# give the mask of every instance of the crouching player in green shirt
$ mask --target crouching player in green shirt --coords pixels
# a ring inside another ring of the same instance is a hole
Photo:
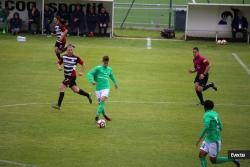
[[[201,162],[201,166],[203,167],[207,167],[208,165],[207,164],[206,155],[209,154],[210,160],[212,164],[218,164],[228,162],[232,162],[238,167],[240,167],[240,164],[238,160],[231,159],[227,157],[218,157],[218,153],[220,152],[221,148],[221,138],[220,133],[222,130],[222,125],[218,113],[213,110],[214,106],[214,103],[210,100],[206,100],[204,103],[204,107],[205,111],[203,119],[204,123],[204,127],[202,131],[196,144],[199,145],[202,140],[203,140],[200,148],[199,157]],[[205,137],[204,141],[203,139]]]
[[[96,66],[93,70],[89,71],[88,75],[88,79],[91,84],[92,82],[92,85],[96,85],[96,96],[99,104],[97,112],[95,119],[97,121],[99,120],[99,116],[102,114],[107,121],[111,121],[113,120],[109,117],[107,115],[104,109],[105,101],[108,97],[109,95],[110,87],[109,78],[112,80],[115,86],[115,88],[118,88],[118,86],[114,75],[112,71],[112,68],[108,66],[109,61],[109,57],[108,56],[104,56],[102,62],[103,60],[103,65]]]

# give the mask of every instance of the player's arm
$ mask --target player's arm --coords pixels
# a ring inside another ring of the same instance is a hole
[[[222,131],[222,124],[220,118],[218,116],[218,122],[219,130]]]
[[[112,71],[111,72],[110,76],[109,76],[113,83],[114,83],[116,89],[117,88],[118,88],[117,82],[115,77]]]
[[[196,71],[194,68],[192,69],[191,70],[190,68],[189,73],[195,73]]]
[[[189,70],[189,73],[195,73],[196,72],[195,65],[194,68]]]
[[[85,69],[85,64],[83,60],[82,59],[78,57],[77,64],[78,62],[81,66],[81,68],[79,74],[81,77],[83,75],[84,67]]]
[[[204,118],[204,126],[201,133],[200,134],[198,139],[196,143],[197,146],[201,141],[202,141],[205,136],[208,129],[210,125],[210,119],[208,118]]]
[[[67,36],[68,30],[69,29],[65,28],[62,35],[61,34],[60,41],[61,41]]]
[[[203,74],[206,75],[210,69],[211,67],[211,65],[207,59],[204,59],[203,63],[205,64],[206,68]]]
[[[93,85],[95,85],[96,84],[94,80],[94,76],[96,73],[98,69],[98,67],[93,68],[95,69],[89,71],[87,75],[88,79],[89,82]]]
[[[200,74],[199,79],[203,79],[205,76],[206,74],[207,76],[209,69],[210,71],[211,65],[207,59],[204,59],[203,62],[204,63],[206,67],[203,74]]]

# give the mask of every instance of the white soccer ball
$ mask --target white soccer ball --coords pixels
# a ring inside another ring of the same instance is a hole
[[[227,42],[226,40],[222,40],[222,44],[224,45],[228,43]]]
[[[101,119],[97,121],[97,127],[100,128],[105,128],[106,126],[106,121],[103,119]]]
[[[217,40],[217,44],[221,45],[222,44],[222,40]]]

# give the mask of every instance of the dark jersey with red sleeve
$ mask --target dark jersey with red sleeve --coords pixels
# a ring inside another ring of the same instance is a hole
[[[60,39],[63,34],[67,29],[68,28],[64,25],[60,23],[56,25],[55,28],[57,38],[57,42],[62,43],[64,43],[65,45],[66,41],[66,35],[61,41]]]
[[[76,76],[76,65],[79,64],[83,65],[84,63],[84,61],[80,58],[78,56],[72,55],[74,56],[69,56],[66,54],[62,56],[58,62],[59,65],[64,64],[64,74],[65,78],[77,77]]]
[[[209,61],[204,57],[200,55],[196,56],[195,56],[193,60],[195,70],[197,73],[198,74],[202,74],[204,73],[206,68],[209,64]]]

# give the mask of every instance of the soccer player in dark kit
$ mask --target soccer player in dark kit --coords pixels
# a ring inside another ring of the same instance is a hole
[[[60,54],[66,51],[67,48],[65,48],[67,34],[68,32],[68,30],[66,26],[66,22],[65,21],[61,21],[60,17],[58,15],[57,18],[56,16],[54,20],[55,26],[55,30],[57,38],[55,45],[55,53],[59,61],[60,59]]]
[[[76,65],[79,64],[81,65],[81,69],[79,73],[80,76],[84,75],[83,74],[84,67],[84,63],[82,59],[77,56],[74,55],[73,50],[75,48],[73,45],[69,44],[67,47],[67,54],[63,55],[58,62],[58,63],[57,67],[60,72],[62,69],[61,65],[64,64],[64,76],[65,78],[63,82],[61,83],[60,88],[60,92],[58,101],[57,105],[53,105],[52,107],[56,109],[60,110],[62,102],[64,97],[64,93],[66,88],[69,87],[71,88],[73,92],[77,93],[80,95],[85,96],[88,98],[90,105],[92,102],[91,95],[78,87],[76,84],[76,75],[77,77],[76,69]]]
[[[209,73],[208,73],[211,67],[211,65],[208,60],[199,53],[199,49],[196,47],[194,47],[193,50],[194,60],[193,58],[194,69],[189,70],[189,73],[197,73],[197,74],[194,81],[194,87],[197,95],[200,101],[200,104],[203,105],[204,103],[203,94],[201,93],[211,87],[212,88],[216,91],[217,91],[217,87],[216,87],[215,83],[212,82],[208,84],[207,83],[209,77]]]

